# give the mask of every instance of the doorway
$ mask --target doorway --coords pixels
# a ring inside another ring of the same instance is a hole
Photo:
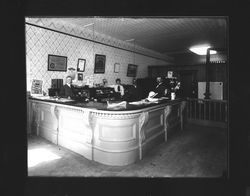
[[[197,70],[182,70],[184,71],[179,71],[180,80],[181,84],[181,91],[182,97],[186,98],[188,97],[197,98]]]

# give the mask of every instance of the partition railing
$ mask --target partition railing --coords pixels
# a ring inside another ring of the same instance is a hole
[[[194,123],[209,126],[224,127],[222,128],[227,127],[228,117],[228,102],[225,100],[202,99],[192,98],[187,98],[187,121],[191,123]]]

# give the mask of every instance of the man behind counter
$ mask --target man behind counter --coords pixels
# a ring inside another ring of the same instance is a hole
[[[67,76],[66,79],[66,83],[61,89],[59,94],[61,97],[68,98],[72,98],[73,96],[72,84],[72,80],[71,76]]]
[[[154,98],[158,98],[166,96],[167,92],[167,89],[166,84],[164,84],[162,77],[157,77],[157,84],[153,92],[152,90],[149,94],[149,97]]]
[[[128,90],[128,94],[127,96],[128,100],[132,101],[136,101],[140,99],[139,90],[137,86],[137,80],[135,79],[133,79],[132,84],[129,88]]]
[[[117,98],[122,98],[124,95],[124,88],[122,84],[121,86],[121,79],[119,78],[116,79],[116,83],[117,84],[110,86],[114,88],[114,90],[116,93]]]

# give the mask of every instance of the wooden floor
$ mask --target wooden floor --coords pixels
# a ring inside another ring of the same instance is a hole
[[[169,137],[168,141],[160,145],[153,149],[146,155],[144,159],[128,166],[107,166],[87,159],[67,149],[55,145],[40,137],[34,136],[28,136],[28,150],[39,148],[45,149],[59,156],[61,158],[55,160],[44,162],[32,167],[28,167],[28,176],[68,176],[103,177],[219,177],[226,173],[227,169],[227,129],[215,128],[187,124],[182,132],[180,131]]]

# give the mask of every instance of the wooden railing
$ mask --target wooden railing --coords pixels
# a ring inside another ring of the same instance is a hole
[[[226,100],[219,100],[203,99],[187,98],[187,121],[191,123],[194,123],[208,126],[227,127],[228,115],[228,105]]]

